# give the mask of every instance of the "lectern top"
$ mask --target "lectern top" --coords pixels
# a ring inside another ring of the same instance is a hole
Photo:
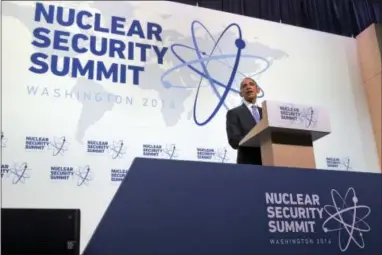
[[[329,114],[326,108],[320,106],[296,104],[276,101],[267,101],[269,100],[263,102],[262,106],[263,118],[258,125],[257,125],[244,137],[240,143],[240,146],[259,146],[261,136],[269,135],[273,132],[288,134],[296,134],[306,136],[306,135],[310,136],[312,141],[319,139],[331,132]]]

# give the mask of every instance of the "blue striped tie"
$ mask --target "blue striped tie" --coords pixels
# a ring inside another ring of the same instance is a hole
[[[252,114],[257,124],[258,123],[260,122],[260,116],[258,111],[256,105],[252,105]]]

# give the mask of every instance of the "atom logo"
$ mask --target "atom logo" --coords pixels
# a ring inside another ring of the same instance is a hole
[[[349,247],[352,241],[360,248],[365,248],[365,245],[363,237],[363,232],[368,232],[371,230],[369,225],[364,221],[369,215],[371,211],[369,207],[362,205],[358,205],[358,199],[355,190],[350,187],[343,198],[334,188],[331,192],[333,205],[328,205],[324,206],[324,209],[329,216],[329,217],[322,225],[324,232],[331,232],[338,231],[338,237],[339,247],[342,252],[345,252]],[[352,205],[349,206],[346,201],[350,197]],[[337,223],[331,225],[334,227],[328,227],[332,223]]]
[[[58,137],[53,138],[53,141],[49,143],[48,148],[52,150],[53,150],[53,156],[62,155],[68,150],[68,143],[64,135],[63,137],[57,138]]]
[[[300,123],[304,123],[304,124],[306,128],[313,127],[317,124],[317,115],[315,111],[314,111],[312,107],[308,107],[310,108],[302,109],[301,108],[300,114],[298,119]]]
[[[175,144],[169,144],[171,145],[166,145],[166,148],[163,148],[161,154],[166,156],[166,158],[171,159],[177,158],[178,156],[176,152],[177,151],[176,146]]]
[[[113,159],[122,158],[123,156],[126,152],[126,148],[124,148],[124,143],[121,139],[120,141],[114,141],[112,145],[108,146],[108,153],[111,154],[112,158]]]
[[[317,122],[317,115],[315,111],[314,111],[312,107],[308,107],[310,108],[304,108],[300,110],[300,114],[298,118],[299,122],[304,124],[306,128],[312,127],[316,126]]]
[[[350,170],[352,169],[350,161],[350,159],[351,158],[347,157],[345,158],[344,158],[340,161],[339,166],[343,168],[345,170]]]
[[[79,167],[75,173],[74,174],[78,177],[77,186],[88,185],[92,179],[90,166],[86,166],[84,167]]]
[[[13,175],[12,183],[15,184],[21,183],[25,183],[25,180],[29,178],[31,178],[30,177],[27,172],[29,170],[28,167],[27,163],[23,162],[25,163],[17,164],[13,167],[13,168],[9,170],[9,173]]]
[[[230,92],[239,95],[239,90],[232,87],[237,75],[244,77],[253,77],[262,73],[268,69],[269,63],[266,59],[258,56],[243,54],[243,50],[247,47],[243,38],[241,29],[238,24],[234,23],[228,25],[216,40],[205,26],[200,21],[193,21],[191,25],[191,33],[193,44],[192,46],[180,44],[174,44],[170,47],[172,54],[182,63],[162,73],[161,82],[165,88],[184,88],[186,87],[178,84],[172,84],[167,80],[167,76],[181,68],[187,67],[194,74],[196,74],[200,77],[199,82],[196,86],[190,86],[196,88],[196,93],[193,108],[193,118],[195,123],[199,126],[204,126],[212,120],[223,105],[228,110],[229,108],[225,102],[227,97]],[[200,89],[205,80],[219,101],[207,118],[202,120],[198,116],[197,107]],[[232,54],[224,54],[223,50],[218,45],[230,29],[235,29],[237,32],[237,38],[235,42],[236,53]],[[208,67],[213,61],[217,61],[228,67],[231,71],[227,81],[223,81],[218,80],[212,76]],[[239,65],[241,58],[249,58],[255,61],[262,62],[261,67],[250,75],[246,75],[239,71]],[[196,28],[202,28],[213,46],[209,51],[201,48],[195,35]],[[178,53],[181,50],[192,51],[195,55],[195,60],[188,61]],[[260,87],[261,93],[257,98],[262,98],[265,94]],[[224,89],[222,93],[219,91],[219,87]],[[233,63],[227,63],[231,59]],[[200,66],[198,69],[194,66]]]
[[[229,158],[227,156],[227,149],[225,148],[221,150],[217,150],[216,155],[215,153],[215,158],[217,158],[219,162],[223,163],[229,160]]]

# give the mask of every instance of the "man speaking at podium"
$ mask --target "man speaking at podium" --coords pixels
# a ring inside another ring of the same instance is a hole
[[[257,94],[260,93],[260,89],[254,79],[250,78],[244,78],[240,85],[240,95],[243,99],[243,104],[228,111],[226,117],[226,130],[228,138],[228,141],[231,147],[238,150],[237,157],[237,164],[247,164],[262,165],[260,147],[243,147],[239,146],[239,143],[250,130],[257,124],[258,124],[262,117],[262,109],[256,105]]]

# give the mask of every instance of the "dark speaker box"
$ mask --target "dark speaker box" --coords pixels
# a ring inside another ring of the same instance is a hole
[[[79,209],[39,209],[1,208],[1,254],[6,255],[21,255],[36,254],[43,255],[47,254],[52,255],[80,255],[80,226],[81,218]]]

